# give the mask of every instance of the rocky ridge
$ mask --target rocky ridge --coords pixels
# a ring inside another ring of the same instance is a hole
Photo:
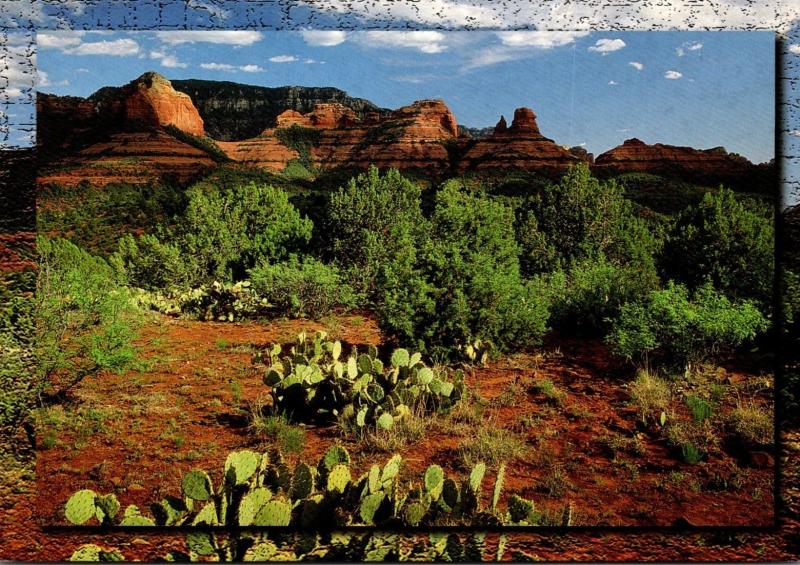
[[[566,148],[541,134],[533,109],[517,108],[510,126],[503,116],[489,134],[473,138],[467,129],[460,126],[443,100],[421,100],[390,112],[334,89],[301,90],[288,86],[282,91],[282,110],[275,114],[253,116],[253,124],[269,119],[269,125],[246,139],[215,141],[229,158],[249,166],[280,172],[295,159],[310,169],[365,168],[371,165],[419,170],[434,176],[468,172],[513,169],[533,171],[553,177],[575,163],[588,162],[595,173],[605,177],[634,171],[677,177],[707,185],[765,179],[775,168],[768,165],[754,165],[741,156],[727,153],[723,148],[704,150],[660,144],[649,145],[635,138],[595,158],[580,147]],[[102,88],[87,99],[40,94],[37,100],[39,149],[50,171],[40,176],[40,182],[77,183],[82,179],[101,184],[120,181],[143,182],[166,176],[184,181],[217,165],[207,147],[214,142],[206,133],[221,124],[208,116],[209,104],[217,110],[229,107],[217,104],[221,97],[230,101],[233,95],[219,94],[223,88],[264,89],[242,85],[204,81],[170,81],[151,71],[124,86]],[[199,110],[190,95],[175,88],[176,82],[189,91],[204,86],[206,95]],[[257,107],[276,109],[274,98],[260,105],[253,99],[233,113],[238,115]],[[299,96],[304,92],[335,99],[322,100]]]

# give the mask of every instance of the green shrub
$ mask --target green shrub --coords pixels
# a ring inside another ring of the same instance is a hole
[[[722,188],[717,194],[706,194],[699,205],[686,208],[676,219],[669,233],[661,262],[662,271],[692,289],[699,288],[707,281],[731,299],[751,299],[760,305],[763,311],[767,311],[772,300],[774,277],[774,239],[775,235],[771,209],[737,201],[733,192]]]
[[[134,317],[135,310],[126,289],[120,286],[115,272],[105,260],[91,255],[66,240],[40,237],[36,241],[39,254],[39,275],[37,283],[36,306],[37,335],[35,342],[35,350],[42,387],[47,394],[65,392],[85,377],[102,370],[122,371],[136,362],[137,354],[132,342],[136,337]]]
[[[420,188],[405,178],[394,168],[382,175],[374,165],[367,172],[350,179],[346,187],[341,188],[331,196],[328,214],[327,229],[332,235],[331,250],[336,261],[344,270],[356,291],[365,293],[371,302],[381,302],[384,298],[379,295],[379,277],[383,278],[380,284],[381,294],[397,290],[393,285],[400,279],[415,279],[414,262],[419,244],[427,230],[420,208]]]
[[[408,342],[412,336],[416,347],[424,345],[432,352],[447,358],[456,349],[479,339],[490,342],[500,351],[521,348],[538,343],[546,329],[548,305],[536,284],[524,284],[519,270],[518,249],[514,235],[514,215],[511,209],[483,194],[465,192],[457,181],[450,181],[438,192],[431,222],[432,241],[421,250],[418,266],[426,282],[412,289],[418,292],[423,307],[416,310],[415,317],[399,327],[412,329],[413,335],[404,335]],[[396,324],[389,324],[396,334],[400,333]]]
[[[127,285],[148,290],[165,289],[185,284],[196,279],[198,267],[192,256],[186,254],[174,243],[162,243],[155,235],[147,234],[137,237],[127,234],[119,240],[117,252],[109,258],[109,262],[124,280]]]
[[[753,339],[768,328],[768,322],[751,302],[732,303],[722,294],[716,291],[708,284],[701,286],[691,297],[686,287],[670,282],[665,289],[651,292],[647,301],[626,304],[622,308],[618,319],[614,321],[608,339],[616,352],[629,358],[645,358],[653,352],[660,352],[670,361],[686,365],[712,357],[719,353],[739,346]]]
[[[279,140],[281,144],[298,152],[299,156],[296,161],[307,171],[312,171],[314,167],[310,153],[310,149],[318,144],[320,133],[316,128],[303,127],[296,124],[286,128],[279,128],[274,131],[275,137]]]
[[[559,266],[566,268],[572,261],[593,258],[602,253],[613,264],[636,264],[643,272],[653,268],[653,255],[659,244],[642,220],[634,215],[632,204],[624,198],[624,190],[613,181],[600,181],[593,177],[587,165],[582,164],[569,168],[557,184],[550,185],[528,200],[519,211],[522,222],[518,234],[522,248],[522,262],[527,276],[540,272],[553,270]]]
[[[198,261],[201,273],[219,281],[241,280],[248,269],[263,261],[276,261],[286,258],[290,252],[302,249],[310,239],[313,226],[311,221],[301,216],[289,200],[288,194],[283,190],[271,186],[251,184],[230,189],[205,191],[198,188],[190,189],[188,206],[177,227],[177,241],[183,250]]]
[[[548,276],[551,305],[551,325],[556,328],[583,333],[606,333],[611,322],[618,317],[620,310],[625,303],[644,300],[659,285],[654,270],[636,264],[618,265],[610,263],[602,253],[593,259],[586,259],[574,262],[566,272],[557,272]]]
[[[288,262],[273,264],[262,264],[250,270],[250,277],[254,290],[269,302],[272,308],[282,315],[294,317],[305,316],[318,319],[328,314],[336,307],[353,307],[357,302],[354,292],[342,278],[337,267],[332,265],[327,265],[311,257],[304,257],[302,261],[293,255]]]
[[[291,203],[286,192],[276,187],[251,183],[247,185],[221,189],[198,184],[187,191],[188,204],[183,214],[177,218],[175,225],[161,230],[161,236],[146,235],[139,238],[129,236],[122,239],[112,262],[131,284],[147,289],[191,288],[217,281],[225,283],[241,280],[249,269],[260,263],[279,261],[287,258],[290,253],[303,249],[310,239],[313,226],[311,221],[301,215]]]

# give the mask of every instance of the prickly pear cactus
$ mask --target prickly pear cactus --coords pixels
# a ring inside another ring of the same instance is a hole
[[[67,502],[65,509],[65,517],[72,523],[78,525],[82,525],[96,515],[96,505],[97,493],[92,490],[86,489],[77,492],[72,495]]]
[[[225,461],[224,472],[226,481],[232,485],[241,485],[248,481],[253,475],[259,467],[261,460],[260,456],[254,452],[249,450],[242,450],[230,453]]]
[[[288,500],[281,498],[275,498],[265,504],[256,515],[253,524],[259,526],[288,526],[291,521],[292,504]]]
[[[444,473],[442,468],[438,465],[430,465],[426,471],[424,477],[424,484],[427,492],[433,500],[437,500],[441,494],[444,484]]]
[[[343,493],[351,481],[351,474],[347,465],[342,464],[338,464],[331,469],[328,475],[326,488],[328,492],[335,493],[333,492]]]
[[[214,492],[211,480],[207,473],[201,470],[192,470],[184,476],[182,484],[183,493],[187,498],[198,501],[203,501],[208,500],[212,496]]]

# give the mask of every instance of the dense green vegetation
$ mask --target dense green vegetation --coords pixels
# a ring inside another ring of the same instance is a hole
[[[728,190],[698,192],[673,216],[649,213],[626,197],[631,179],[598,180],[583,166],[575,166],[555,182],[524,173],[483,179],[472,174],[435,185],[417,182],[395,170],[381,172],[374,168],[345,179],[336,175],[305,180],[226,168],[169,200],[159,187],[143,198],[157,211],[143,233],[122,235],[109,259],[115,276],[127,286],[143,289],[139,302],[167,312],[170,308],[220,320],[252,315],[321,317],[337,309],[365,308],[373,312],[389,340],[441,360],[454,360],[477,340],[502,353],[537,345],[550,330],[608,336],[620,354],[633,358],[655,352],[682,362],[698,356],[697,348],[711,354],[750,341],[767,329],[774,264],[772,254],[774,231],[769,208],[759,200],[736,197]],[[306,151],[314,142],[301,127],[279,129],[287,144]],[[142,201],[122,189],[120,208],[108,224],[136,225],[123,211]],[[747,321],[737,336],[714,330],[708,324]],[[49,214],[44,219],[53,231],[72,217]],[[670,336],[694,327],[691,346]],[[658,300],[675,301],[668,315],[657,310]],[[102,206],[106,201],[93,194],[88,200]],[[706,328],[696,321],[698,316],[708,318]],[[247,281],[246,287],[224,286]]]

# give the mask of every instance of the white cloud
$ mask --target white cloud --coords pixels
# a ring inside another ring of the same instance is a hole
[[[155,32],[156,37],[161,41],[171,45],[175,45],[189,43],[210,43],[240,46],[246,46],[251,45],[262,39],[263,34],[258,31],[239,30],[223,31],[163,31]]]
[[[222,63],[201,63],[200,67],[207,70],[212,70],[233,71],[236,67],[233,65]]]
[[[676,48],[676,54],[681,57],[684,56],[687,51],[695,51],[703,48],[703,43],[696,41],[691,42],[684,42],[680,47]]]
[[[263,72],[266,70],[261,67],[255,64],[247,64],[249,65],[238,66],[239,70],[250,73],[259,72]]]
[[[789,53],[800,55],[800,44],[790,44],[788,48]]]
[[[15,98],[22,96],[22,91],[20,88],[14,87],[10,87],[8,88],[2,89],[2,93],[8,96],[8,97]]]
[[[55,31],[50,32],[38,32],[36,35],[36,43],[38,48],[45,49],[62,49],[69,47],[77,46],[81,43],[84,32],[80,31],[69,31],[65,32]]]
[[[502,44],[511,47],[529,47],[545,49],[567,45],[573,42],[578,38],[588,35],[590,32],[526,31],[508,31],[495,33],[500,39]]]
[[[166,55],[161,60],[161,66],[168,68],[187,68],[188,64],[180,62],[175,56],[171,55]]]
[[[800,137],[800,130],[796,129],[794,130],[790,130],[788,133],[789,135],[797,137]]]
[[[38,78],[37,82],[37,86],[45,86],[43,87],[52,86],[64,86],[69,85],[69,80],[65,79],[55,82],[50,81],[48,74],[42,70],[37,70]]]
[[[82,43],[74,47],[64,49],[63,52],[74,55],[96,55],[127,56],[136,55],[140,52],[140,48],[137,42],[128,38],[122,38],[117,40]]]
[[[85,68],[80,68],[76,69],[76,72],[81,73],[89,73],[90,71],[89,69]]]
[[[307,64],[324,63],[324,61],[321,62],[311,58],[308,58],[304,60],[304,63]]]
[[[632,61],[628,63],[628,64],[633,67],[638,71],[641,71],[644,67],[645,66],[641,63],[636,61]]]
[[[445,42],[446,38],[445,33],[429,30],[424,31],[369,31],[357,34],[357,37],[361,43],[371,47],[388,48],[405,48],[414,49],[424,53],[439,53],[447,49]]]
[[[619,83],[613,80],[609,80],[608,82],[608,86],[609,85],[615,86],[619,84]]]
[[[395,22],[409,22],[457,27],[497,27],[497,18],[502,19],[502,11],[492,6],[480,6],[452,0],[426,0],[422,2],[387,2],[377,5],[371,2],[354,2],[350,0],[305,0],[303,3],[316,10],[352,15],[367,20],[383,19]]]
[[[669,70],[664,73],[664,77],[667,79],[671,80],[675,80],[679,79],[684,75],[678,71],[673,70]]]
[[[278,63],[285,63],[298,61],[298,57],[291,55],[277,55],[279,56],[274,56],[269,59],[271,62]]]
[[[306,43],[313,46],[322,46],[327,47],[339,45],[347,40],[349,34],[345,31],[339,30],[302,30],[301,35]]]
[[[168,68],[187,68],[188,64],[179,61],[175,55],[169,54],[162,51],[150,51],[150,59],[160,59],[161,66]]]
[[[622,49],[626,46],[625,42],[621,39],[617,38],[614,39],[604,38],[596,41],[594,46],[589,46],[588,51],[598,52],[604,54]]]

